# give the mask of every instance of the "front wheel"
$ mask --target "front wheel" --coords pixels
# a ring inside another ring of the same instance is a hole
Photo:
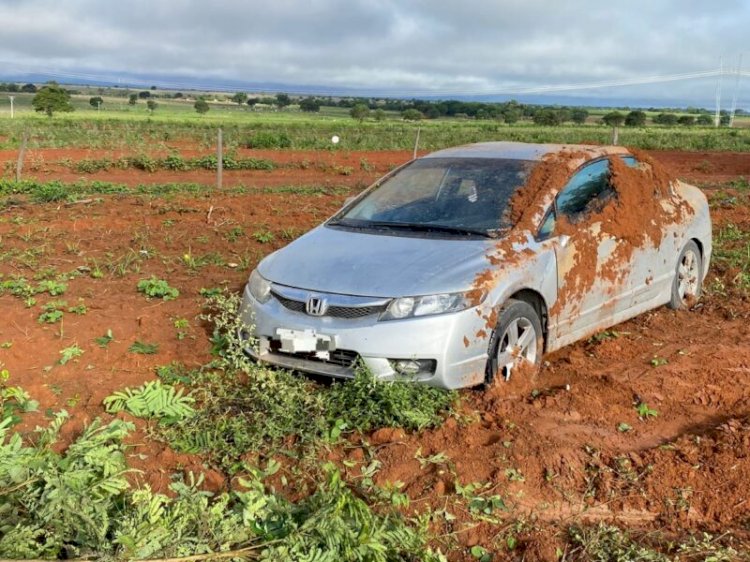
[[[489,348],[489,356],[486,377],[489,384],[497,374],[503,377],[506,381],[525,364],[531,366],[533,370],[537,370],[541,363],[543,348],[543,332],[539,315],[533,306],[523,300],[509,299],[500,311],[496,328],[491,337]]]
[[[679,256],[672,285],[671,299],[669,303],[669,307],[676,310],[685,310],[690,308],[700,297],[702,290],[702,260],[700,251],[696,243],[691,240],[685,246]]]

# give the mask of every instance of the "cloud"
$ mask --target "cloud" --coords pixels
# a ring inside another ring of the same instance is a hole
[[[116,3],[90,0],[0,0],[0,21],[4,22],[0,60],[31,72],[41,68],[96,73],[209,78],[216,80],[385,90],[397,93],[490,93],[520,87],[619,79],[705,70],[717,67],[719,55],[734,56],[744,48],[750,4],[742,0],[724,0],[718,8],[699,0],[632,1],[625,3],[573,0],[562,2],[547,0],[460,1],[430,0],[395,1],[333,0],[218,1],[209,3],[192,0],[128,0]],[[708,80],[691,83],[671,83],[668,94],[686,98],[698,97],[710,103],[713,87]],[[622,97],[649,92],[648,88],[627,87],[613,92]],[[653,88],[653,92],[665,94],[665,88]]]

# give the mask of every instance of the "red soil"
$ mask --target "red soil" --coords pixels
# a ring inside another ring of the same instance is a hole
[[[578,343],[547,357],[542,371],[534,378],[462,393],[461,415],[436,429],[414,434],[384,429],[331,454],[355,463],[345,469],[356,475],[369,452],[383,464],[375,479],[380,483],[401,481],[412,500],[411,510],[445,509],[458,518],[434,522],[435,529],[456,535],[450,559],[472,560],[465,547],[480,544],[495,551],[509,526],[476,522],[454,500],[455,483],[489,483],[488,495],[500,494],[509,508],[497,515],[508,524],[521,519],[533,524],[517,536],[526,560],[553,559],[558,524],[608,520],[630,528],[744,532],[750,514],[747,490],[750,466],[750,300],[730,289],[711,292],[690,312],[659,309],[616,327],[609,337]],[[21,432],[46,423],[44,411],[65,408],[72,414],[62,439],[68,441],[96,416],[106,417],[101,400],[116,390],[154,379],[153,367],[175,360],[195,367],[210,359],[207,335],[199,319],[199,288],[223,285],[238,291],[259,258],[287,242],[282,236],[305,231],[337,210],[347,195],[217,194],[209,190],[203,197],[175,195],[165,198],[107,196],[87,204],[25,204],[0,210],[0,275],[31,277],[48,267],[64,273],[98,266],[106,273],[101,280],[85,274],[70,281],[64,297],[37,296],[37,306],[26,308],[21,300],[7,294],[0,296],[0,341],[13,343],[0,349],[0,366],[11,371],[11,383],[23,386],[40,404],[40,413],[25,415]],[[255,152],[251,155],[282,163],[321,162],[327,166],[230,173],[225,176],[228,185],[332,184],[352,193],[411,156],[407,153]],[[710,184],[750,173],[750,154],[661,152],[652,154],[680,177]],[[145,437],[139,422],[130,463],[144,471],[142,479],[163,490],[175,470],[207,471],[199,457],[177,454]],[[126,182],[213,181],[213,173],[172,174],[119,171],[83,177]],[[136,291],[137,281],[154,273],[182,292],[174,302],[149,301]],[[65,314],[64,324],[41,324],[36,320],[44,303],[61,299],[74,307],[81,298],[88,308],[87,315]],[[742,205],[714,205],[713,218],[717,230],[731,223],[750,229],[746,195]],[[157,355],[135,355],[127,351],[135,339],[160,345]],[[226,265],[207,265],[193,271],[182,256],[210,258],[217,253]],[[77,343],[85,354],[65,365],[56,364],[61,349]],[[730,285],[736,272],[715,267],[706,283]],[[659,412],[656,418],[640,420],[634,406],[641,401]],[[40,169],[33,173],[42,179],[71,179],[64,171]],[[187,338],[179,340],[173,324],[178,317],[190,320]],[[111,328],[115,340],[104,349],[93,342]],[[275,236],[271,243],[261,244],[251,234],[269,229]],[[418,459],[444,452],[447,463],[420,463]],[[208,486],[221,487],[223,475],[209,471]],[[348,176],[335,170],[343,165],[355,168]],[[653,367],[654,356],[668,361]],[[617,430],[622,422],[633,429]]]

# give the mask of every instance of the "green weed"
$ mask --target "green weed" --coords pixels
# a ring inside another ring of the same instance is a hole
[[[137,287],[138,291],[150,298],[160,298],[166,301],[176,299],[179,295],[179,290],[170,286],[166,280],[159,279],[154,276],[147,279],[142,279],[138,282]]]

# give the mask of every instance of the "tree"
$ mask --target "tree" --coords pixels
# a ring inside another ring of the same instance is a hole
[[[129,95],[129,99],[128,101],[129,105],[136,105],[138,100],[138,95],[134,93]]]
[[[351,117],[360,121],[360,122],[369,116],[370,112],[369,107],[365,104],[361,103],[355,105],[349,112]]]
[[[208,103],[207,103],[205,99],[201,98],[200,98],[194,103],[194,107],[196,111],[200,114],[204,114],[208,112],[210,108]]]
[[[613,111],[606,114],[601,118],[603,123],[612,127],[618,127],[622,125],[625,121],[625,115],[618,111]]]
[[[714,120],[712,116],[708,114],[703,113],[698,116],[696,122],[698,125],[705,126],[709,126],[714,124]]]
[[[638,110],[633,110],[628,113],[625,118],[624,125],[632,127],[640,127],[646,125],[647,115],[644,111]]]
[[[585,123],[589,115],[588,110],[581,108],[576,108],[571,111],[570,117],[573,122],[580,125]]]
[[[423,118],[423,114],[418,110],[414,108],[409,108],[402,111],[401,115],[403,120],[408,121],[418,121]]]
[[[250,106],[252,108],[260,102],[260,98],[256,97],[251,97],[253,98],[248,98],[246,102],[248,106]]]
[[[536,125],[549,126],[556,126],[561,124],[561,119],[560,114],[555,110],[547,108],[538,110],[534,113],[533,120]]]
[[[687,126],[691,126],[695,124],[695,117],[692,115],[683,115],[678,118],[678,124],[680,125]]]
[[[519,121],[522,115],[522,112],[520,108],[511,106],[508,106],[503,110],[502,115],[503,121],[507,124],[513,124]]]
[[[158,103],[152,99],[148,99],[150,100],[147,100],[147,106],[148,110],[152,113],[157,109],[158,105]]]
[[[20,90],[21,92],[30,93],[35,93],[37,92],[37,88],[34,84],[30,83],[26,83],[28,84],[23,85]]]
[[[654,123],[663,125],[672,126],[676,124],[678,120],[678,116],[673,113],[666,113],[662,112],[652,119]]]
[[[724,126],[728,126],[731,120],[730,114],[724,110],[723,109],[720,115],[720,125]]]
[[[232,101],[236,103],[241,106],[242,105],[246,103],[248,99],[248,95],[246,93],[242,92],[238,92],[233,95],[230,99]]]
[[[374,111],[373,116],[376,121],[384,121],[386,118],[386,112],[381,108],[379,108]]]
[[[277,93],[275,100],[275,104],[281,109],[291,104],[291,99],[288,94],[284,93]]]
[[[313,97],[309,97],[302,99],[299,103],[300,110],[304,112],[319,112],[321,107],[320,101]]]
[[[142,99],[147,99],[151,97],[151,93],[148,91],[142,91],[138,93],[138,97]]]
[[[181,99],[185,96],[180,92],[176,92],[173,97],[175,99]]]
[[[93,107],[98,109],[103,102],[103,98],[100,96],[94,96],[89,99],[89,104]]]
[[[74,108],[70,100],[70,94],[55,82],[51,82],[40,88],[32,100],[32,105],[37,112],[45,112],[50,118],[56,112],[73,112]]]

